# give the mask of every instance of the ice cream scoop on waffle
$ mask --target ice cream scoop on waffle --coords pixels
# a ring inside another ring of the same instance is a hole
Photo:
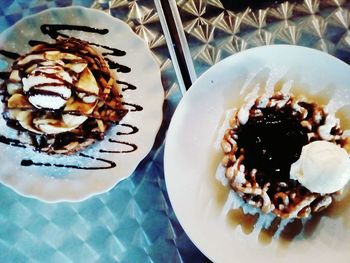
[[[291,94],[285,94],[281,92],[275,92],[269,96],[258,96],[248,101],[238,109],[235,109],[229,118],[229,126],[224,135],[221,144],[224,154],[222,162],[228,184],[246,203],[259,208],[265,213],[271,212],[281,218],[299,218],[308,217],[311,213],[320,211],[329,206],[346,185],[350,177],[350,163],[348,154],[346,150],[347,139],[339,124],[339,120],[327,112],[324,107],[319,105],[304,98],[299,98]]]

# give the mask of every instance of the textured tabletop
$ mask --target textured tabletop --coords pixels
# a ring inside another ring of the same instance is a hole
[[[160,23],[155,4],[152,0],[134,1],[129,0],[123,1],[23,1],[2,1],[0,7],[0,27],[2,31],[24,17],[44,10],[48,8],[76,5],[100,9],[126,22],[140,36],[147,41],[156,58],[162,73],[162,80],[165,92],[164,119],[153,149],[140,164],[132,176],[120,183],[110,191],[79,203],[70,203],[48,204],[32,199],[23,197],[0,184],[0,262],[142,262],[203,262],[207,260],[190,241],[179,224],[170,205],[165,186],[163,170],[163,153],[165,133],[174,110],[182,96]]]
[[[176,0],[181,26],[178,31],[183,32],[184,52],[188,57],[189,70],[192,71],[192,80],[196,78],[213,65],[228,56],[243,50],[257,46],[273,44],[287,44],[304,46],[318,49],[336,56],[348,63],[350,62],[349,22],[349,15],[350,1],[342,0],[308,0],[286,1],[260,1],[264,2],[281,2],[262,9],[250,8],[239,10],[234,9],[230,10],[224,8],[224,4],[229,7],[233,6],[230,0]],[[250,3],[255,1],[247,1]]]
[[[164,119],[152,150],[136,169],[132,176],[120,183],[108,192],[79,203],[48,204],[29,198],[23,197],[0,184],[0,262],[210,262],[207,258],[194,246],[182,229],[171,207],[165,186],[163,166],[164,142],[167,128],[173,113],[182,96],[180,89],[182,82],[172,61],[156,4],[161,1],[145,0],[85,0],[74,1],[28,0],[2,0],[0,6],[0,31],[6,29],[22,18],[49,8],[76,5],[100,9],[124,21],[140,36],[147,41],[161,69],[163,86],[165,91]],[[349,32],[350,18],[349,14],[350,2],[343,0],[308,0],[287,2],[262,9],[226,10],[219,0],[176,0],[170,2],[174,12],[183,52],[192,81],[217,62],[230,55],[251,47],[276,43],[292,44],[306,46],[322,50],[330,53],[349,63],[350,59],[350,36]]]

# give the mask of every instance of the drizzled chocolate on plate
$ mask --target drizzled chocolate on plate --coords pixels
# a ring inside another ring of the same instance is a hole
[[[292,164],[299,159],[303,146],[313,141],[324,140],[339,145],[343,145],[342,132],[338,123],[332,121],[322,107],[303,98],[297,98],[293,95],[277,92],[269,98],[257,97],[251,107],[236,110],[230,120],[230,128],[226,130],[222,143],[222,148],[225,154],[222,163],[226,169],[225,175],[232,189],[247,203],[260,208],[264,213],[272,212],[276,215],[283,218],[300,218],[309,216],[313,212],[320,211],[331,204],[336,193],[322,194],[311,192],[297,181],[290,179],[290,169]]]
[[[121,95],[114,76],[104,58],[86,42],[75,38],[58,38],[55,43],[41,43],[33,47],[29,53],[19,57],[13,64],[9,77],[3,84],[5,109],[3,115],[9,126],[17,130],[22,135],[28,135],[29,142],[36,150],[49,153],[70,154],[88,146],[98,140],[102,140],[106,131],[111,125],[119,122],[127,112],[122,103]]]

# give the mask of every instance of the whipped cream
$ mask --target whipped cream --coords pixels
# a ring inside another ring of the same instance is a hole
[[[296,162],[291,165],[290,178],[296,180],[305,187],[312,192],[323,194],[333,193],[343,189],[350,179],[350,163],[349,156],[345,149],[341,148],[340,146],[330,142],[320,140],[322,141],[315,141],[308,144],[303,147],[300,157]]]

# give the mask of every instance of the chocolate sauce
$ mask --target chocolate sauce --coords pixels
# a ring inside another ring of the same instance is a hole
[[[252,116],[245,125],[241,125],[238,131],[238,145],[244,152],[245,158],[243,162],[248,169],[258,169],[257,178],[259,185],[263,185],[267,182],[289,182],[289,173],[291,164],[295,162],[299,157],[301,152],[302,147],[308,143],[307,131],[301,126],[300,121],[297,116],[293,115],[293,108],[285,106],[281,109],[271,108],[266,108],[260,109],[263,115],[259,116]]]
[[[0,135],[0,143],[6,144],[11,146],[23,148],[27,148],[26,147],[20,140],[8,138],[4,136]]]
[[[126,145],[132,148],[129,150],[121,150],[123,151],[117,150],[108,150],[100,149],[99,152],[104,153],[130,153],[136,151],[138,147],[135,144],[122,141],[112,140],[114,139],[109,139],[109,142],[115,143],[117,144]]]
[[[133,108],[134,109],[129,110],[132,112],[138,111],[142,111],[143,109],[143,107],[137,104],[128,103],[124,102],[122,102],[122,105],[127,106],[129,106]]]
[[[20,57],[20,54],[17,53],[4,50],[0,50],[0,54],[8,58],[16,60],[14,59],[16,59]]]
[[[118,71],[116,72],[127,73],[131,71],[131,69],[129,67],[125,66],[113,61],[108,58],[105,57],[105,59],[108,63],[108,64],[111,69],[115,69]]]
[[[43,24],[40,28],[43,33],[49,35],[52,39],[56,39],[60,36],[62,37],[69,38],[69,36],[60,32],[62,30],[79,31],[91,33],[95,33],[103,35],[107,34],[110,31],[107,29],[102,29],[94,28],[86,26],[73,25],[63,24]],[[126,52],[118,49],[94,43],[87,42],[89,43],[89,44],[107,49],[108,50],[112,52],[102,54],[105,55],[122,56],[126,55]]]
[[[14,129],[20,132],[24,132],[26,131],[18,122],[18,121],[13,120],[9,118],[7,113],[3,112],[5,113],[2,113],[2,115],[5,121],[6,121],[6,125],[12,129]]]
[[[87,158],[99,161],[108,164],[108,166],[79,166],[77,165],[63,164],[47,163],[35,162],[29,159],[24,159],[21,161],[21,165],[24,166],[30,166],[49,167],[68,168],[72,169],[89,170],[109,169],[116,167],[116,163],[112,161],[104,159],[86,155],[82,153],[78,155],[84,158]]]
[[[73,25],[63,24],[43,24],[40,28],[43,34],[48,34],[51,38],[55,39],[59,36],[63,36],[64,37],[69,38],[69,36],[59,32],[59,31],[64,30],[82,31],[85,32],[95,33],[103,35],[105,35],[110,31],[107,29],[102,29],[94,28],[86,26]]]
[[[93,46],[101,47],[105,49],[112,51],[110,52],[104,52],[101,54],[105,56],[107,55],[118,56],[122,56],[126,55],[126,52],[118,49],[109,47],[104,45],[97,44],[95,43],[89,42],[90,45],[95,45]]]
[[[60,36],[62,37],[69,38],[69,36],[60,32],[62,30],[66,30],[81,31],[85,32],[101,34],[103,35],[109,33],[108,29],[100,29],[84,26],[73,25],[61,24],[45,24],[41,26],[41,31],[45,34],[49,35],[52,39],[56,39]],[[127,73],[131,71],[129,67],[120,64],[105,57],[108,55],[115,56],[125,56],[126,52],[122,50],[99,44],[91,42],[86,41],[88,44],[99,47],[103,48],[111,52],[106,52],[102,53],[109,65],[110,69],[116,69],[118,72]],[[41,41],[34,40],[30,40],[28,45],[34,46],[40,44],[48,44],[48,43]]]
[[[28,43],[31,47],[33,47],[40,44],[48,44],[48,42],[41,41],[35,40],[29,40]]]
[[[129,124],[120,124],[120,126],[127,127],[131,129],[131,131],[129,132],[117,132],[116,135],[129,135],[137,133],[140,130],[135,126],[133,126]]]
[[[133,85],[127,82],[117,80],[117,83],[123,85],[127,86],[123,88],[122,87],[122,91],[131,90],[135,90],[137,89],[136,86]]]
[[[7,80],[9,77],[11,73],[9,72],[0,72],[0,79],[5,80]]]

